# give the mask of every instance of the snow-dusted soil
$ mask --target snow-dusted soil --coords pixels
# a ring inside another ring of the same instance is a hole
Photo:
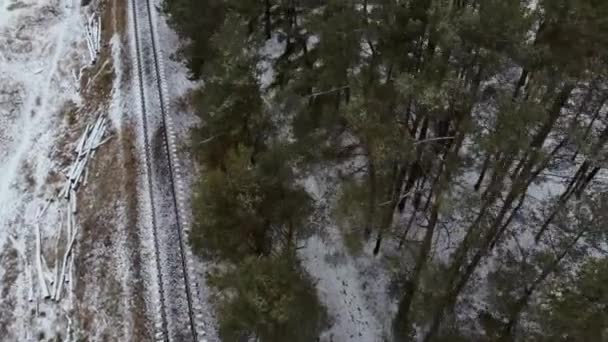
[[[299,254],[305,268],[314,279],[321,302],[326,306],[330,316],[329,329],[322,334],[320,341],[381,341],[390,334],[392,319],[396,311],[395,301],[390,297],[388,292],[391,278],[390,269],[386,258],[381,255],[377,257],[372,256],[373,242],[364,245],[360,255],[355,257],[346,249],[342,234],[331,218],[331,209],[336,197],[338,178],[336,173],[323,168],[317,169],[304,179],[303,183],[307,191],[315,201],[316,205],[313,223],[314,233],[305,240]]]
[[[83,7],[78,0],[0,0],[0,336],[1,341],[62,340],[86,338],[91,341],[145,341],[153,339],[155,294],[153,250],[146,226],[140,223],[141,214],[145,216],[146,200],[136,196],[143,177],[140,172],[141,149],[137,139],[132,96],[130,92],[130,72],[124,32],[126,25],[126,2],[117,0],[94,1]],[[111,141],[101,147],[89,168],[88,184],[78,191],[77,235],[74,250],[74,265],[60,302],[41,297],[34,265],[34,226],[40,224],[43,255],[49,268],[45,273],[50,278],[59,262],[54,249],[66,208],[57,195],[64,182],[66,169],[75,157],[71,152],[84,128],[99,114],[105,114],[110,120]],[[94,9],[102,14],[102,51],[96,64],[91,66],[85,41],[84,22]],[[82,68],[82,78],[78,82],[75,77]],[[42,207],[49,208],[40,215]]]
[[[79,45],[82,41],[80,8],[61,1],[48,0],[34,1],[15,1],[1,0],[0,5],[0,250],[2,256],[0,262],[0,285],[2,296],[0,312],[0,331],[4,341],[24,341],[41,336],[51,336],[65,329],[65,325],[54,324],[64,318],[60,309],[47,303],[28,302],[30,281],[26,275],[24,259],[20,255],[31,257],[35,224],[40,222],[43,243],[50,241],[56,230],[55,225],[58,220],[56,205],[49,208],[47,215],[37,221],[37,213],[47,200],[55,196],[61,163],[57,157],[56,143],[69,134],[65,119],[71,107],[70,103],[77,105],[80,101],[71,71],[79,67],[80,61]]]

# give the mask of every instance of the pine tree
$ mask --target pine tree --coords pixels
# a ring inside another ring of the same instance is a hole
[[[163,2],[163,8],[165,12],[169,14],[169,22],[176,32],[188,40],[181,48],[179,52],[184,58],[191,73],[192,78],[200,78],[204,67],[205,63],[215,58],[216,49],[210,41],[215,33],[223,24],[226,8],[224,0],[168,0]]]

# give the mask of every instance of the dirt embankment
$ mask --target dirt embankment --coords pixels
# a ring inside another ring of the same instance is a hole
[[[120,122],[115,122],[111,129],[112,139],[100,149],[100,153],[91,166],[90,175],[92,180],[85,191],[80,194],[81,211],[80,215],[81,231],[77,248],[76,316],[79,320],[79,327],[82,331],[94,333],[88,335],[96,340],[143,341],[153,340],[152,310],[146,300],[146,289],[143,263],[146,259],[142,254],[142,243],[138,228],[138,185],[139,162],[134,125],[126,112]],[[102,50],[96,65],[83,75],[81,86],[84,106],[80,111],[91,113],[106,113],[122,99],[116,99],[116,88],[129,89],[131,75],[128,54],[128,0],[108,0],[98,4],[103,11],[102,22]],[[121,49],[119,61],[114,59],[113,49]],[[117,36],[121,46],[109,44]],[[118,68],[122,71],[118,80]]]

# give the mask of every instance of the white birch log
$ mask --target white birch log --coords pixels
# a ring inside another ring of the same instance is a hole
[[[68,256],[67,269],[66,275],[64,280],[68,285],[71,281],[72,275],[73,261],[73,255]]]
[[[80,156],[83,150],[90,124],[87,124],[87,126],[79,141],[76,152]]]
[[[71,173],[70,176],[70,180],[73,184],[75,180],[80,167],[81,167],[81,162],[83,162],[79,159],[77,159],[74,163],[74,169]]]
[[[95,132],[91,135],[90,144],[91,148],[96,142],[96,141],[99,137],[100,132],[102,132],[106,120],[105,117],[101,116],[100,116],[98,120]]]
[[[68,243],[72,233],[71,214],[69,202],[68,203],[68,207],[66,211],[66,244]]]
[[[89,53],[91,60],[91,64],[94,64],[95,62],[95,54],[93,50],[92,43],[89,36],[88,37],[88,33],[86,36],[86,40]]]
[[[108,121],[104,119],[104,123],[101,128],[97,140],[96,144],[97,143],[98,145],[101,140],[102,142],[103,137],[104,137],[109,125]]]
[[[72,193],[70,197],[71,206],[72,214],[76,214],[77,210],[77,196],[75,190],[72,189]]]
[[[94,44],[93,46],[94,40],[94,32],[91,30],[95,29],[93,27],[93,15],[89,16],[87,23],[85,23],[85,31],[87,36],[90,40],[92,44],[91,45],[92,48],[94,48]]]
[[[89,172],[87,167],[85,170],[85,171],[83,183],[83,186],[87,186],[88,182],[88,178]]]
[[[35,258],[38,274],[38,280],[41,293],[42,297],[46,299],[50,297],[50,294],[46,282],[42,267],[41,243],[40,229],[39,224],[36,224],[36,254]]]
[[[94,50],[92,35],[90,31],[90,24],[88,23],[86,24],[85,25],[85,38],[87,42],[87,45],[91,59],[93,65],[96,57]]]
[[[51,298],[54,300],[57,287],[58,269],[56,262],[54,266],[53,265],[52,276],[51,274],[52,279],[50,293]]]
[[[54,283],[54,279],[53,274],[49,268],[45,258],[43,254],[41,254],[42,264],[46,282],[51,285],[55,284]],[[51,297],[53,296],[52,292],[52,288],[51,287],[49,296]]]
[[[96,46],[95,42],[96,32],[96,27],[95,20],[93,15],[91,15],[90,20],[88,25],[89,27],[90,37],[93,44],[93,48],[97,47]]]
[[[85,65],[81,67],[79,71],[78,77],[79,83],[82,77],[83,71],[84,70],[86,70],[87,66]]]
[[[84,169],[86,168],[87,160],[82,160],[77,173],[76,173],[74,181],[72,185],[72,191],[74,191],[78,189],[81,177]]]
[[[90,153],[86,152],[84,159],[81,160],[78,168],[75,174],[73,183],[72,188],[72,189],[76,190],[78,188],[79,182],[80,179],[84,169],[85,168],[89,158]]]
[[[91,16],[90,24],[89,24],[91,36],[91,40],[93,44],[94,51],[97,53],[97,49],[96,38],[97,34],[96,29],[97,27],[95,18],[93,13]]]
[[[36,217],[36,220],[38,220],[45,214],[49,207],[51,203],[48,199],[43,207],[42,206]]]
[[[52,297],[55,298],[55,295],[57,291],[57,285],[59,277],[59,245],[61,238],[61,234],[63,230],[63,220],[64,219],[60,219],[59,229],[55,245],[55,258],[53,275],[55,276],[52,291]],[[59,216],[62,218],[63,216],[60,214]]]
[[[26,262],[26,274],[29,279],[28,297],[28,301],[31,302],[33,302],[34,298],[34,286],[33,273],[31,269],[31,266],[30,268]]]
[[[96,145],[94,146],[94,150],[98,149],[101,146],[109,141],[114,137],[112,136],[110,136],[105,139],[101,141]]]
[[[101,18],[98,17],[97,24],[97,48],[99,54],[101,50]]]
[[[102,145],[103,137],[103,136],[106,130],[106,124],[105,124],[101,126],[96,137],[95,138],[91,147],[92,152],[96,152],[95,151],[98,147]]]
[[[72,163],[70,170],[68,173],[68,179],[71,180],[73,179],[75,171],[78,166],[78,161],[76,161]]]
[[[94,138],[92,139],[92,143],[91,150],[92,148],[91,157],[93,158],[95,154],[95,150],[94,146],[100,143],[103,138],[103,136],[105,133],[107,126],[105,118],[103,118],[102,123]]]
[[[100,128],[103,123],[103,118],[104,117],[100,116],[96,119],[96,121],[90,134],[86,144],[85,145],[85,150],[89,151],[94,144],[97,135]]]
[[[72,321],[67,313],[67,311],[65,315],[67,320],[66,335],[66,342],[71,342],[71,331]]]
[[[70,179],[68,179],[65,184],[59,196],[59,198],[63,198],[67,200],[69,197],[69,190],[71,187],[71,183]]]
[[[79,164],[80,166],[80,162],[81,161],[77,160],[73,162],[74,168],[69,175],[69,183],[73,183],[75,179],[76,175],[76,173],[78,170]]]
[[[76,226],[73,233],[69,239],[69,242],[66,250],[64,254],[61,270],[60,277],[59,275],[58,287],[57,291],[55,295],[55,301],[59,301],[61,297],[61,294],[63,285],[65,278],[66,271],[69,255],[70,257],[71,252],[75,239],[77,231]]]

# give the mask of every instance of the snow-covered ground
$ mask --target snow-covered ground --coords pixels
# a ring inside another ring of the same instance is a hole
[[[52,336],[56,331],[66,329],[61,325],[54,324],[57,318],[63,318],[63,313],[48,303],[28,302],[30,282],[23,257],[31,257],[35,224],[40,223],[43,246],[47,246],[56,230],[58,220],[57,207],[53,204],[44,216],[37,220],[37,213],[49,199],[54,198],[60,176],[60,163],[56,147],[57,142],[70,137],[65,119],[74,106],[80,103],[76,82],[71,76],[72,70],[81,68],[80,45],[83,39],[80,8],[68,2],[51,0],[18,1],[2,0],[0,4],[0,252],[0,286],[2,294],[2,306],[0,310],[0,330],[5,341],[18,340],[23,341],[42,336]]]
[[[353,257],[346,248],[340,229],[334,224],[330,214],[331,207],[336,199],[337,174],[320,168],[304,180],[304,187],[316,202],[315,233],[305,240],[299,254],[304,266],[315,281],[320,300],[327,307],[330,318],[330,328],[321,335],[321,341],[382,341],[383,337],[390,336],[390,329],[396,306],[389,296],[390,273],[383,256],[375,257],[371,255],[373,239],[362,248],[361,255]]]
[[[131,76],[125,50],[126,2],[113,0],[93,1],[82,7],[79,0],[0,0],[0,336],[2,341],[59,340],[78,339],[85,334],[89,340],[152,340],[154,292],[151,246],[142,225],[138,223],[140,208],[146,203],[137,197],[139,154],[134,130],[132,102],[127,79]],[[74,265],[70,272],[60,301],[42,298],[35,259],[35,226],[40,225],[42,253],[49,269],[42,272],[51,284],[65,247],[62,237],[58,254],[54,251],[63,225],[65,231],[65,202],[58,197],[68,167],[75,157],[72,152],[86,125],[93,122],[98,114],[105,114],[110,120],[109,129],[114,138],[101,147],[89,166],[88,185],[78,190],[77,234],[74,249]],[[84,24],[92,12],[100,9],[102,18],[101,53],[96,64],[91,66],[86,43]]]

